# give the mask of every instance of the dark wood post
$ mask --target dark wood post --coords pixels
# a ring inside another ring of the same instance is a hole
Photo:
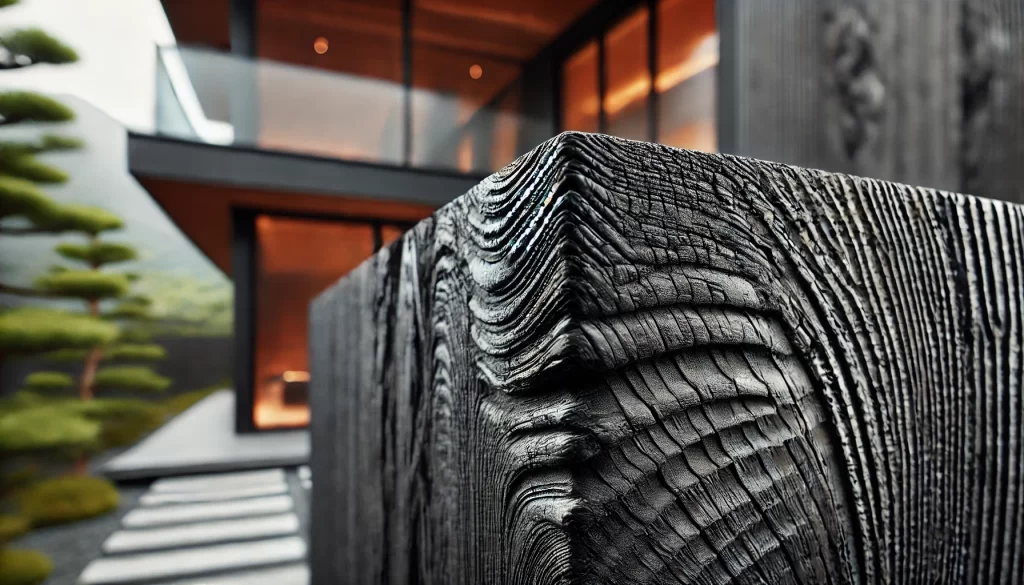
[[[312,306],[312,575],[313,583],[406,584],[703,583],[1020,583],[1024,577],[1024,465],[1021,387],[1024,375],[1024,212],[1021,207],[966,196],[728,156],[696,153],[593,135],[563,133],[437,212],[318,298]]]

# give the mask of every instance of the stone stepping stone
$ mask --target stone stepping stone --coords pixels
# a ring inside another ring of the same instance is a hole
[[[146,582],[196,576],[208,573],[237,570],[304,561],[307,548],[301,537],[292,536],[252,542],[224,544],[195,548],[106,557],[95,560],[89,564],[79,578],[79,585],[108,585]],[[209,583],[206,578],[200,583]]]
[[[158,479],[150,487],[150,492],[201,492],[243,488],[248,487],[281,484],[285,483],[285,475],[282,468],[251,471],[215,474],[170,477]]]
[[[292,498],[287,494],[249,499],[221,502],[208,502],[136,508],[127,513],[122,520],[122,525],[127,528],[142,528],[243,517],[262,515],[278,514],[291,511],[293,506]]]
[[[299,519],[294,513],[276,515],[179,525],[160,528],[117,531],[103,543],[104,554],[116,554],[169,549],[236,541],[261,539],[296,534],[299,528]]]
[[[280,483],[218,490],[214,491],[186,492],[148,492],[140,497],[139,504],[143,506],[154,506],[174,504],[224,501],[282,494],[288,492],[286,483]]]
[[[310,573],[307,565],[303,564],[292,565],[226,574],[212,577],[174,581],[165,585],[308,585],[310,580]]]

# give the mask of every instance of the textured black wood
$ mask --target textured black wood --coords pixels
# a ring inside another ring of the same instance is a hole
[[[1024,288],[1024,213],[1020,207],[977,198],[729,156],[704,154],[586,134],[563,134],[531,152],[436,213],[319,297],[311,307],[313,583],[994,583],[1017,584],[1024,580],[1024,523],[1021,383]]]
[[[1018,98],[1024,90],[1024,2],[1013,0],[783,0],[765,2],[719,0],[720,15],[724,15],[722,85],[729,97],[721,114],[727,129],[723,144],[732,153],[808,167],[953,190],[1019,203],[1024,202],[1024,139],[1024,100]]]

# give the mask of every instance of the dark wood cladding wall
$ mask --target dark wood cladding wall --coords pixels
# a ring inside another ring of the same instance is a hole
[[[1024,4],[1019,0],[779,0],[770,1],[720,0],[720,9],[735,28],[725,32],[733,104],[721,114],[735,117],[730,123],[734,153],[808,167],[965,192],[1007,201],[1024,202],[1024,101],[1019,97],[1024,89]]]
[[[595,135],[563,134],[532,151],[435,214],[320,296],[312,305],[312,565],[313,583],[404,584],[701,583],[1024,583],[1024,411],[1021,388],[1024,371],[1024,209],[968,196],[727,156],[696,153]]]

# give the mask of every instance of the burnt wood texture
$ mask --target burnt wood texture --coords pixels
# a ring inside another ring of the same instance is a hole
[[[1024,140],[1019,139],[1024,117],[1024,2],[1017,0],[717,0],[722,36],[723,63],[721,69],[729,98],[720,115],[729,129],[722,142],[730,153],[803,166],[965,192],[1024,204]]]
[[[434,214],[320,296],[311,307],[312,561],[313,583],[403,584],[750,583],[1023,583],[1024,579],[1024,503],[1021,394],[1024,285],[1024,213],[1020,207],[967,196],[741,158],[691,152],[595,135],[567,133],[550,140]]]

